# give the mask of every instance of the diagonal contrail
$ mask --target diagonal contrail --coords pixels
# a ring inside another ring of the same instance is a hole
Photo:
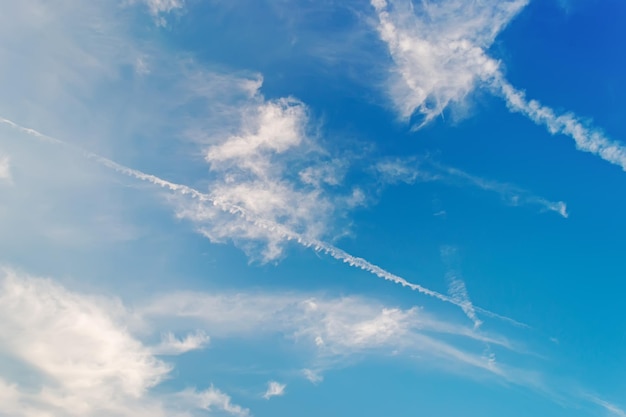
[[[278,223],[257,217],[249,213],[244,207],[224,201],[185,185],[171,182],[150,174],[125,166],[105,157],[84,150],[69,143],[41,133],[34,129],[22,126],[8,119],[0,117],[0,122],[10,126],[15,129],[44,141],[65,147],[78,152],[101,165],[119,173],[139,180],[148,182],[179,194],[190,197],[199,201],[208,203],[221,210],[238,216],[260,228],[270,231],[285,239],[294,241],[305,247],[310,248],[317,252],[326,254],[353,267],[363,270],[385,280],[390,281],[441,301],[455,305],[465,312],[468,306],[466,302],[461,302],[441,293],[411,282],[380,267],[362,258],[354,256],[331,244],[317,239],[309,238]],[[528,327],[527,325],[478,307],[473,306],[473,310],[494,318],[506,321],[520,327]],[[480,320],[474,315],[467,315],[477,327],[481,324]]]

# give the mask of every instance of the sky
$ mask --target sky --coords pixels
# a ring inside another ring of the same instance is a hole
[[[470,416],[626,417],[626,306],[624,302],[626,206],[626,105],[621,98],[626,88],[626,3],[619,0],[21,0],[0,0],[0,331],[0,416],[23,417],[364,416]]]

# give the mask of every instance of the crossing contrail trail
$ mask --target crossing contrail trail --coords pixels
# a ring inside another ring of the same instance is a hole
[[[55,144],[80,153],[85,157],[94,161],[103,166],[121,174],[142,181],[148,182],[182,195],[210,204],[221,210],[238,216],[258,227],[276,234],[285,239],[295,242],[316,252],[325,254],[348,265],[365,271],[378,277],[458,307],[466,312],[468,307],[466,302],[460,302],[446,295],[411,282],[376,265],[362,258],[352,255],[333,245],[317,239],[307,237],[273,221],[263,219],[251,214],[244,207],[224,201],[217,197],[204,193],[186,185],[174,183],[150,174],[125,166],[105,157],[84,150],[67,142],[46,135],[34,129],[22,126],[8,119],[0,117],[0,122],[10,126],[15,129],[49,143]],[[505,321],[520,327],[528,327],[527,325],[476,306],[472,306],[474,311]],[[477,328],[481,324],[480,320],[474,315],[467,315]]]

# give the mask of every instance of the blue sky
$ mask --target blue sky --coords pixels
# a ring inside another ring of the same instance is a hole
[[[625,309],[623,299],[626,164],[625,123],[626,56],[620,50],[626,39],[626,4],[620,0],[370,0],[96,0],[4,1],[0,18],[0,387],[0,415],[5,416],[390,416],[626,416]]]

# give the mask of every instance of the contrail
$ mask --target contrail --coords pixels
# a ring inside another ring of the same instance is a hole
[[[41,133],[34,129],[22,126],[8,119],[0,117],[0,122],[8,125],[17,130],[47,142],[56,144],[78,152],[101,165],[119,173],[139,180],[148,182],[182,195],[190,197],[199,201],[209,203],[223,211],[239,216],[258,227],[275,233],[285,239],[295,241],[305,247],[310,248],[317,252],[326,254],[353,267],[363,270],[383,279],[461,308],[465,312],[468,306],[465,302],[460,302],[446,295],[411,282],[380,267],[362,258],[354,256],[341,249],[321,240],[309,238],[291,230],[283,225],[251,215],[244,207],[224,201],[185,185],[171,182],[150,174],[125,166],[105,157],[84,150],[69,143]],[[478,307],[473,307],[475,311],[479,312],[491,317],[506,321],[520,327],[528,327],[527,325]],[[480,320],[474,315],[467,315],[477,327],[481,324]]]
[[[608,139],[600,130],[587,127],[571,113],[557,115],[553,109],[543,105],[536,100],[528,100],[523,92],[514,87],[499,74],[493,81],[493,86],[503,97],[510,110],[523,114],[538,125],[544,125],[551,134],[563,134],[571,137],[575,141],[577,149],[594,154],[608,162],[619,166],[626,172],[626,147],[619,142]]]

